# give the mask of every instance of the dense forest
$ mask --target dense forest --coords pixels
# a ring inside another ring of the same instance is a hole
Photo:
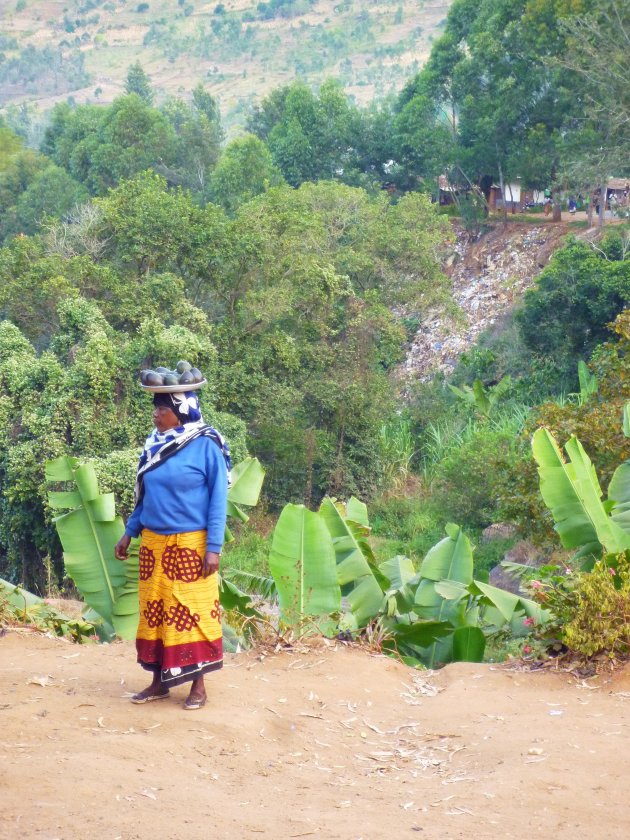
[[[541,423],[564,440],[576,433],[605,481],[630,452],[620,419],[630,391],[626,359],[630,349],[630,243],[627,222],[604,226],[596,238],[569,238],[510,317],[462,357],[451,380],[401,381],[406,345],[427,311],[456,311],[442,267],[457,229],[474,237],[502,219],[489,215],[489,188],[517,180],[528,190],[552,188],[557,205],[573,194],[596,195],[612,176],[630,177],[629,12],[622,0],[455,0],[425,66],[391,99],[359,107],[336,79],[328,79],[315,90],[299,81],[275,89],[248,111],[245,133],[227,142],[218,103],[200,83],[186,97],[158,97],[140,63],[129,66],[125,93],[108,105],[59,103],[51,110],[36,148],[27,110],[8,109],[0,125],[0,438],[0,576],[40,592],[64,586],[61,552],[47,501],[43,462],[68,453],[94,463],[103,490],[114,490],[119,511],[129,514],[138,448],[150,427],[150,408],[138,385],[139,369],[189,358],[210,381],[203,395],[204,416],[228,437],[236,459],[255,454],[266,469],[263,504],[227,556],[234,566],[265,573],[268,523],[288,501],[315,508],[325,496],[368,501],[380,552],[420,558],[455,521],[476,540],[488,524],[507,521],[549,551],[557,544],[540,494],[529,439]],[[474,573],[482,578],[516,537],[478,546]],[[258,3],[259,19],[290,15],[292,3]],[[455,203],[441,208],[435,186],[445,174]],[[229,17],[217,12],[216,39],[230,38]],[[10,82],[19,67],[7,59],[0,62],[1,77]],[[49,74],[83,73],[80,61],[65,70],[48,61]]]

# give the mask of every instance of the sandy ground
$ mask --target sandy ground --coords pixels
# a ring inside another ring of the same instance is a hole
[[[168,700],[134,707],[127,695],[146,683],[130,644],[78,646],[21,630],[0,637],[0,837],[7,838],[110,840],[209,838],[216,840],[315,838],[319,840],[380,840],[385,837],[464,838],[629,838],[630,832],[627,773],[630,739],[630,673],[582,680],[565,673],[532,672],[487,665],[457,664],[436,673],[418,674],[393,661],[339,644],[277,653],[230,656],[223,670],[207,678],[211,704],[194,713],[181,710],[186,687],[175,689]]]

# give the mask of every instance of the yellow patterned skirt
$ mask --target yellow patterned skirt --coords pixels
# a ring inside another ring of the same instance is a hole
[[[148,670],[160,673],[164,686],[173,686],[199,677],[208,672],[222,667],[223,660],[221,624],[217,573],[204,578],[202,574],[202,562],[206,548],[206,530],[169,535],[161,535],[144,528],[142,532],[139,556],[139,585],[140,619],[136,642],[139,663]]]

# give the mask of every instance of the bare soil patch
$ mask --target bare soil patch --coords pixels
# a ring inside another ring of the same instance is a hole
[[[3,690],[0,699],[0,836],[70,840],[207,837],[217,839],[314,837],[329,840],[376,840],[383,837],[478,838],[568,837],[627,838],[630,832],[624,765],[630,742],[630,676],[581,680],[564,673],[519,671],[500,666],[457,664],[436,673],[416,673],[390,659],[335,644],[268,655],[249,653],[228,657],[225,668],[208,679],[210,704],[196,713],[181,710],[187,687],[176,688],[168,700],[134,707],[126,695],[146,683],[130,643],[79,646],[27,632],[10,632],[0,639],[0,666]]]

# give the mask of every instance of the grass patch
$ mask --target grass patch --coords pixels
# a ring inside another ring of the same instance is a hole
[[[225,571],[234,570],[244,571],[254,574],[268,576],[269,572],[268,558],[271,547],[271,532],[274,523],[269,516],[260,515],[251,517],[249,522],[230,526],[235,538],[233,542],[225,544],[222,557],[222,566]]]
[[[429,499],[418,496],[412,497],[389,496],[376,501],[370,507],[370,517],[372,528],[372,541],[379,563],[399,554],[409,557],[417,568],[429,549],[445,537],[445,526],[448,520],[442,508]],[[474,576],[486,581],[490,570],[501,562],[505,554],[516,542],[516,537],[481,542],[481,529],[466,527],[466,523],[460,523],[474,547]]]

